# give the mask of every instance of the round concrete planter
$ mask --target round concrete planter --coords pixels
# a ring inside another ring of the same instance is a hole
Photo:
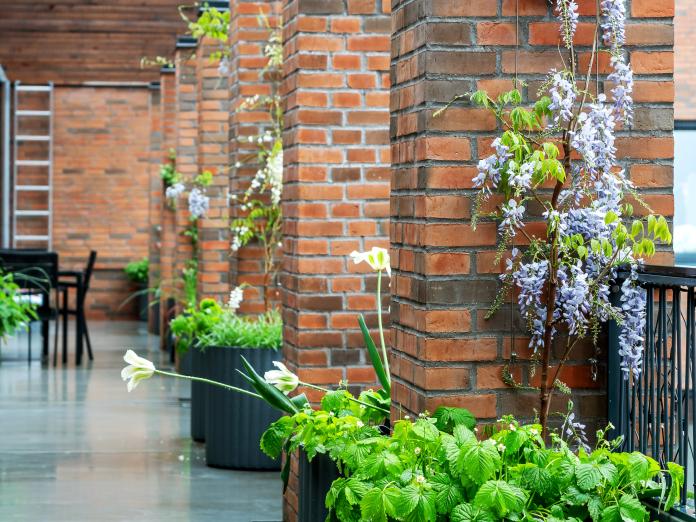
[[[208,385],[193,381],[191,384],[191,412],[190,421],[191,438],[197,442],[205,442],[206,419],[207,409],[207,391]],[[191,376],[207,378],[208,374],[207,367],[207,358],[208,352],[195,348],[191,348]]]
[[[310,463],[304,451],[300,451],[299,458],[299,505],[298,522],[313,522],[326,520],[328,513],[325,503],[325,499],[333,481],[340,477],[338,469],[327,454],[317,454]]]
[[[243,394],[232,392],[216,386],[207,386],[207,414],[205,434],[206,440],[206,462],[207,466],[231,469],[262,470],[280,470],[280,461],[271,459],[261,452],[259,445],[261,436],[270,424],[280,417],[281,413],[261,400]],[[237,348],[231,347],[207,347],[206,352],[208,378],[245,389],[250,389],[250,384],[236,371],[243,368],[241,358],[243,355],[260,374],[272,368],[272,361],[279,358],[278,352],[270,349]]]

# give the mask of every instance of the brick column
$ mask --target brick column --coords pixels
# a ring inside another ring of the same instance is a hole
[[[229,292],[229,219],[228,186],[229,173],[228,160],[229,107],[227,77],[220,74],[218,68],[220,60],[211,60],[211,53],[221,50],[218,41],[200,40],[196,54],[198,83],[197,88],[198,122],[198,173],[210,170],[213,174],[213,180],[206,192],[210,200],[209,212],[199,222],[198,290],[200,298],[211,297],[223,302],[227,300]]]
[[[178,37],[175,54],[176,102],[176,137],[175,141],[176,159],[176,168],[181,173],[183,182],[188,188],[198,173],[198,107],[197,84],[197,62],[195,56],[197,44],[196,39],[189,37]],[[192,240],[184,234],[190,223],[187,201],[185,197],[180,197],[176,210],[176,248],[174,278],[180,277],[187,263],[193,256]]]
[[[388,147],[389,43],[390,22],[388,1],[283,0],[283,10],[285,58],[283,88],[285,107],[283,216],[285,220],[282,277],[284,329],[284,354],[289,367],[298,372],[302,380],[318,384],[333,385],[346,378],[354,389],[374,383],[374,377],[357,324],[358,313],[364,313],[369,326],[376,327],[375,277],[366,266],[355,266],[348,256],[351,251],[388,246],[389,151]],[[285,508],[285,520],[295,520],[297,501],[292,478]]]
[[[546,71],[559,63],[557,23],[546,0],[519,0],[519,53],[515,57],[515,0],[453,2],[448,0],[394,1],[392,47],[392,211],[391,240],[394,254],[395,282],[393,286],[392,319],[396,361],[393,365],[395,400],[408,412],[432,411],[441,404],[465,406],[481,419],[494,419],[503,414],[531,415],[537,395],[513,390],[503,382],[503,367],[513,352],[522,360],[529,357],[519,315],[507,303],[490,321],[483,318],[498,288],[499,266],[495,266],[496,224],[483,219],[474,232],[471,226],[472,181],[478,160],[490,154],[490,141],[500,130],[489,113],[458,103],[442,117],[434,118],[432,113],[458,94],[485,88],[494,94],[511,88],[516,62],[520,78],[529,84],[522,91],[527,100],[534,99]],[[633,129],[621,131],[617,143],[622,160],[656,212],[672,215],[671,177],[672,141],[672,1],[633,2],[627,31],[630,56],[636,76],[636,115]],[[561,376],[578,394],[577,406],[584,422],[605,417],[605,384],[601,363],[597,382],[592,380],[587,358],[595,355],[588,345],[574,352],[577,358]],[[583,2],[578,36],[582,45],[591,46],[594,2]],[[513,364],[514,377],[526,384],[528,374]],[[580,51],[580,64],[587,63],[589,46]],[[607,73],[608,61],[603,54],[600,58],[601,73]]]
[[[263,133],[270,123],[269,115],[263,109],[237,111],[247,97],[268,95],[277,90],[278,79],[263,71],[267,64],[263,51],[270,34],[268,28],[259,24],[258,15],[263,12],[272,28],[277,26],[280,9],[280,0],[230,0],[230,72],[229,81],[230,103],[230,165],[234,166],[230,178],[230,193],[242,197],[259,166],[256,161],[256,145],[248,142],[248,138]],[[235,285],[245,284],[244,300],[240,309],[240,313],[260,313],[264,311],[264,287],[263,250],[257,243],[251,243],[232,254],[231,270]],[[235,204],[232,208],[233,217],[240,217],[240,206]]]
[[[159,83],[153,81],[150,85],[149,107],[150,121],[150,149],[148,170],[149,174],[149,243],[148,247],[149,269],[149,286],[153,287],[161,280],[161,264],[162,214],[161,210],[163,202],[162,182],[159,175],[159,169],[162,159],[162,115]],[[148,325],[149,331],[154,333],[154,322],[160,319],[156,316],[158,309],[151,306],[148,310]],[[148,294],[148,301],[155,296]]]
[[[160,311],[160,348],[167,349],[167,339],[168,325],[173,313],[170,302],[173,291],[173,281],[175,274],[176,232],[175,212],[168,205],[166,200],[162,196],[160,210],[161,217],[160,262],[160,282],[161,288]],[[169,152],[176,149],[176,77],[174,68],[162,68],[160,76],[160,93],[161,133],[162,139],[159,163],[162,164],[169,161]],[[164,187],[160,179],[160,191],[164,193]]]

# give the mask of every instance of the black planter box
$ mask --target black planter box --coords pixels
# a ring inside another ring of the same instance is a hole
[[[140,292],[137,299],[138,309],[138,317],[141,322],[148,322],[149,304],[149,300],[150,296],[148,292],[144,291],[148,288],[145,286],[139,289]]]
[[[210,386],[203,383],[191,381],[191,412],[190,421],[191,438],[197,442],[205,442],[206,419],[207,409],[207,388]],[[207,356],[208,352],[195,348],[191,348],[191,376],[207,378]]]
[[[299,461],[299,505],[298,522],[314,522],[327,520],[328,510],[325,505],[325,499],[333,481],[340,477],[338,469],[327,454],[317,454],[310,462],[304,452],[300,450]]]
[[[214,386],[207,386],[207,415],[205,432],[206,442],[206,462],[207,466],[231,469],[260,470],[280,470],[280,461],[271,459],[260,450],[260,438],[269,425],[281,416],[280,412],[259,399]],[[231,347],[208,347],[206,356],[209,379],[246,389],[251,389],[250,384],[236,371],[243,368],[241,356],[245,357],[260,375],[272,368],[272,362],[280,357],[280,353],[270,349],[237,348]]]

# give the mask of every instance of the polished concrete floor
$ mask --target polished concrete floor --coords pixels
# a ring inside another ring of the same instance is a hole
[[[26,338],[15,339],[0,348],[4,360],[0,366],[0,521],[61,522],[137,521],[244,522],[279,521],[281,517],[281,485],[278,473],[235,472],[205,467],[203,446],[191,442],[188,436],[189,411],[187,398],[189,391],[187,383],[170,379],[152,378],[129,394],[120,378],[125,348],[166,364],[156,347],[156,338],[147,335],[141,323],[94,323],[90,324],[95,351],[95,362],[75,369],[72,359],[65,368],[42,368],[38,362],[26,363]],[[33,339],[38,353],[38,336]]]

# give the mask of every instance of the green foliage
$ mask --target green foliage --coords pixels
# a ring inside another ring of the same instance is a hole
[[[198,344],[202,346],[228,346],[248,348],[258,348],[279,350],[282,346],[282,318],[279,310],[272,310],[258,316],[258,317],[240,316],[226,309],[220,316],[218,321],[213,324],[210,329],[200,335]]]
[[[173,149],[169,151],[168,162],[160,165],[160,169],[159,174],[165,188],[167,188],[181,181],[182,175],[176,169],[175,160],[176,162],[176,155]]]
[[[35,311],[36,305],[32,304],[28,297],[22,295],[20,287],[16,284],[14,275],[11,273],[4,274],[0,272],[0,340],[5,339],[27,324],[31,320],[37,318]]]
[[[206,333],[210,331],[213,326],[220,321],[224,311],[222,307],[213,299],[203,299],[198,305],[187,308],[183,313],[176,316],[170,323],[170,328],[172,333],[176,338],[176,347],[178,351],[185,352],[195,344],[196,347],[200,346],[199,339]]]
[[[124,269],[125,274],[130,281],[140,284],[147,284],[149,276],[149,261],[147,257],[140,260],[128,263]]]
[[[343,399],[345,391],[326,394],[319,411],[304,409],[273,424],[262,438],[261,449],[272,457],[278,457],[284,449],[291,452],[301,448],[310,460],[321,453],[336,461],[341,476],[332,485],[325,502],[334,517],[343,522],[402,521],[425,522],[561,521],[626,522],[646,522],[647,513],[640,499],[654,491],[663,491],[662,508],[670,509],[683,483],[683,470],[673,463],[664,472],[654,460],[639,453],[615,453],[610,450],[616,445],[601,439],[593,453],[575,452],[555,433],[550,448],[541,437],[539,424],[521,426],[511,417],[506,417],[491,438],[479,440],[470,422],[473,418],[469,412],[448,408],[435,412],[435,418],[421,417],[414,421],[406,419],[395,422],[391,435],[383,435],[374,422],[363,416],[364,409]],[[445,426],[447,430],[438,429],[438,424]]]

